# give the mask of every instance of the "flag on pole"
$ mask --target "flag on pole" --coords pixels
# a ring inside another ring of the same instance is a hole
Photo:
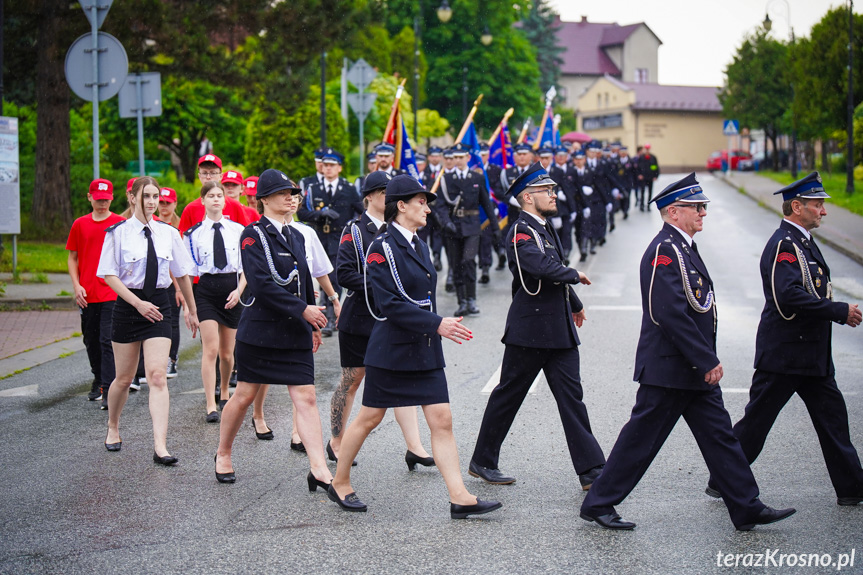
[[[489,154],[489,162],[499,166],[504,169],[510,167],[513,154],[512,145],[508,126],[504,125],[490,145]]]
[[[403,90],[404,80],[397,90],[396,97],[391,111],[391,115],[385,131],[383,142],[392,145],[395,149],[393,165],[396,169],[400,169],[405,171],[415,179],[420,180],[420,175],[416,163],[415,155],[410,144],[402,116],[399,103]]]

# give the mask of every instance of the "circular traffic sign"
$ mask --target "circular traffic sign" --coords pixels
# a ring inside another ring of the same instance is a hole
[[[128,71],[128,60],[125,50],[119,40],[109,34],[102,32],[98,32],[98,65],[99,83],[98,100],[102,101],[112,98],[118,93],[125,82]],[[65,73],[68,84],[74,93],[81,98],[91,102],[93,98],[93,64],[92,57],[93,40],[92,33],[87,33],[75,40],[67,53],[65,63]]]

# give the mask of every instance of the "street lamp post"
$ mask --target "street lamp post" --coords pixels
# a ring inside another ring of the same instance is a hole
[[[796,116],[794,112],[794,108],[795,90],[793,81],[792,79],[791,88],[792,92],[791,97],[791,146],[790,169],[792,178],[796,179],[798,174],[797,167],[797,149],[796,126]],[[790,46],[792,50],[795,42],[795,37],[792,24],[791,23],[790,6],[787,0],[782,0],[786,7],[786,13],[789,29]],[[768,32],[772,29],[772,24],[768,12],[763,23],[764,29]],[[773,0],[768,2],[766,12],[770,5]]]
[[[847,105],[847,132],[846,155],[846,191],[849,195],[854,193],[854,182],[853,173],[854,169],[853,126],[854,101],[853,96],[853,0],[849,0],[849,27],[848,50],[848,82]]]
[[[419,80],[420,76],[419,59],[420,20],[424,14],[423,9],[423,2],[420,0],[417,4],[417,13],[414,18],[413,28],[414,30],[414,83],[413,98],[414,120],[413,136],[415,144],[419,145],[418,136],[418,120],[419,98]],[[448,22],[452,16],[452,10],[446,0],[442,0],[441,4],[436,10],[436,14],[439,20],[443,23]]]

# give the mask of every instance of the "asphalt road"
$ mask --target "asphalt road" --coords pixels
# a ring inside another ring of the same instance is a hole
[[[248,422],[235,442],[236,485],[215,482],[212,457],[218,442],[218,426],[205,424],[197,345],[183,353],[179,378],[173,380],[169,448],[181,461],[172,469],[154,466],[146,387],[130,398],[122,420],[123,451],[109,454],[104,448],[106,414],[85,399],[90,380],[85,353],[75,353],[0,382],[0,573],[348,573],[695,573],[834,572],[836,567],[775,567],[781,554],[831,554],[830,562],[854,551],[854,564],[841,572],[863,573],[863,508],[838,507],[812,426],[801,400],[794,398],[779,417],[760,459],[752,466],[766,504],[777,507],[795,506],[799,512],[789,520],[746,533],[735,532],[722,503],[703,494],[708,472],[687,425],[679,424],[640,484],[617,511],[639,525],[634,532],[608,532],[577,517],[583,494],[569,460],[556,407],[548,387],[541,382],[528,397],[503,448],[500,469],[519,478],[513,486],[492,486],[467,476],[466,469],[491,384],[504,351],[500,339],[510,295],[510,273],[493,271],[493,284],[480,287],[481,316],[466,319],[476,338],[463,346],[444,342],[455,430],[467,487],[480,498],[501,500],[505,507],[496,513],[466,521],[450,520],[445,486],[435,468],[409,473],[404,463],[404,442],[391,414],[366,442],[353,473],[353,485],[370,510],[364,514],[344,513],[320,491],[310,495],[306,487],[307,459],[288,449],[291,420],[290,400],[285,389],[271,390],[266,413],[277,439],[257,442]],[[584,268],[594,285],[577,288],[587,306],[588,320],[581,332],[582,375],[594,432],[608,454],[632,407],[637,386],[631,379],[641,314],[637,265],[645,246],[661,225],[656,210],[619,223],[608,244]],[[714,279],[719,310],[719,355],[725,369],[724,394],[733,422],[742,416],[752,371],[756,327],[762,302],[757,258],[779,219],[730,187],[705,175],[701,180],[712,203],[697,243]],[[834,327],[834,357],[839,385],[846,395],[854,444],[863,446],[863,381],[860,376],[863,330]],[[831,266],[838,300],[863,301],[863,268],[822,245]],[[328,420],[329,399],[339,375],[337,341],[329,338],[317,356],[316,385],[323,422]],[[438,300],[443,311],[452,312],[456,303],[440,287]],[[717,564],[726,554],[742,554],[735,568]],[[743,567],[757,557],[767,552],[767,567]],[[428,433],[421,417],[421,431],[428,448]],[[674,176],[662,176],[659,190]]]

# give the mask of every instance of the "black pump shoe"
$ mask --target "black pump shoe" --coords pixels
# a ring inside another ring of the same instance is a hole
[[[501,508],[502,504],[497,501],[484,501],[477,498],[477,503],[473,505],[462,505],[451,503],[451,519],[464,519],[471,515],[477,515],[491,512]]]
[[[317,489],[317,487],[321,487],[324,491],[328,491],[330,484],[319,480],[315,477],[311,471],[310,471],[307,477],[308,488],[310,492],[315,492]]]
[[[154,452],[153,457],[153,462],[165,466],[172,466],[178,462],[178,458],[170,455],[164,456],[160,456]]]
[[[269,429],[263,433],[259,433],[257,430],[253,419],[252,426],[256,435],[257,439],[262,440],[270,440],[274,439],[274,435],[271,429]]]
[[[340,499],[337,493],[330,483],[327,490],[328,498],[332,501],[337,503],[343,510],[354,512],[367,512],[367,506],[358,497],[354,491],[346,495],[344,499]]]
[[[328,457],[330,461],[338,462],[338,459],[335,454],[334,451],[331,446],[330,441],[328,441],[326,448],[326,450]],[[355,460],[352,462],[352,466],[356,466],[357,465],[357,461]]]
[[[435,466],[435,462],[433,457],[421,457],[409,450],[406,450],[405,461],[410,471],[415,471],[417,463],[426,467]]]
[[[216,478],[218,482],[223,483],[233,483],[236,481],[236,477],[234,471],[231,471],[227,473],[220,473],[217,471],[215,471]],[[217,459],[217,455],[214,455],[214,464]]]
[[[122,441],[121,441],[114,443],[110,443],[110,444],[106,442],[105,445],[106,450],[112,452],[116,451],[120,451],[122,446]]]

